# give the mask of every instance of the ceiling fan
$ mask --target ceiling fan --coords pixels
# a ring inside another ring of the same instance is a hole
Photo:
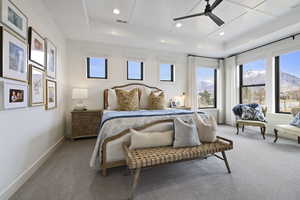
[[[184,16],[182,17],[175,18],[172,20],[176,21],[185,19],[194,17],[203,16],[207,16],[212,20],[219,26],[222,26],[224,23],[224,21],[214,14],[211,12],[224,0],[217,0],[211,5],[209,4],[209,0],[205,0],[207,3],[206,7],[204,11],[204,12],[191,15]]]

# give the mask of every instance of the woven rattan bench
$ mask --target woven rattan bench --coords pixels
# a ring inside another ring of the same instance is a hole
[[[213,155],[220,159],[224,160],[226,166],[229,174],[231,172],[226,156],[225,151],[233,149],[233,141],[220,137],[219,136],[217,141],[213,143],[205,143],[195,147],[178,148],[174,148],[171,146],[150,148],[131,150],[129,148],[129,143],[127,142],[123,144],[126,160],[127,165],[130,170],[134,172],[133,175],[133,181],[131,193],[129,199],[133,199],[135,189],[137,185],[141,169],[144,168],[156,166],[164,164],[173,163],[181,161],[192,160],[206,157],[209,155]],[[216,155],[217,152],[221,152],[223,156]]]

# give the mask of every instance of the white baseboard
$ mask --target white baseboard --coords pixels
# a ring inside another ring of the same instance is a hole
[[[53,145],[36,161],[28,168],[13,181],[7,188],[0,192],[0,200],[7,200],[24,184],[40,167],[55,151],[63,142],[64,141],[64,137],[61,137],[58,141],[58,142]]]

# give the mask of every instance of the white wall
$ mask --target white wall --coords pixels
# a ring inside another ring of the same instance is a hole
[[[238,65],[249,62],[254,61],[258,59],[266,59],[267,63],[266,74],[266,104],[268,108],[267,119],[268,122],[267,133],[273,134],[273,130],[275,125],[280,124],[286,124],[290,122],[292,118],[291,115],[275,113],[275,74],[274,57],[278,55],[294,51],[300,51],[300,37],[296,37],[295,39],[290,38],[276,43],[271,44],[267,46],[232,57],[226,59],[226,99],[226,123],[232,125],[234,124],[234,118],[232,114],[232,107],[239,102],[239,84]],[[279,134],[285,137],[291,138],[290,136]],[[291,137],[295,139],[295,137]]]
[[[186,54],[174,53],[163,51],[158,51],[146,49],[142,49],[113,45],[109,45],[101,43],[96,43],[81,41],[68,40],[67,45],[68,69],[68,75],[70,86],[70,90],[68,90],[68,103],[69,107],[68,110],[71,111],[74,103],[71,99],[71,88],[77,87],[84,88],[88,88],[89,92],[89,97],[86,102],[89,109],[103,109],[103,91],[107,88],[128,83],[143,83],[163,89],[166,93],[168,98],[181,95],[183,92],[187,92],[187,63]],[[104,57],[108,58],[108,79],[88,79],[86,73],[87,75],[86,57]],[[144,61],[144,81],[127,81],[127,70],[126,63],[127,59],[140,59]],[[159,65],[161,62],[165,63],[167,62],[175,65],[175,82],[165,82],[159,81]]]
[[[64,36],[60,32],[52,20],[47,14],[47,8],[45,8],[41,0],[14,0],[13,2],[26,14],[29,19],[29,25],[34,27],[42,36],[50,38],[58,48],[58,69],[57,73],[58,99],[58,108],[53,110],[46,111],[43,107],[29,107],[23,109],[0,111],[0,131],[1,135],[0,144],[0,199],[6,199],[29,177],[41,162],[46,154],[63,138],[65,126],[65,104],[64,91],[66,86],[65,81],[65,52],[66,48]]]

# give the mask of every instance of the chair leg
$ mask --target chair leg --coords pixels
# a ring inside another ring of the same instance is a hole
[[[244,124],[242,127],[242,132],[244,132],[245,126]]]
[[[102,176],[105,176],[103,177],[107,176],[107,170],[108,169],[105,168],[101,169]]]
[[[226,166],[229,174],[231,173],[231,172],[228,161],[227,162],[227,158],[225,152],[226,151],[222,151],[222,155]]]
[[[264,127],[259,128],[261,129],[261,133],[263,137],[264,141],[265,139],[265,134],[266,128]]]
[[[238,136],[239,132],[239,125],[240,124],[236,123],[237,133],[236,133]]]
[[[275,138],[274,143],[276,143],[278,139],[278,130],[276,129],[274,129]],[[298,138],[298,143],[299,141],[299,136]]]
[[[134,198],[134,193],[137,186],[141,170],[141,168],[139,168],[135,170],[135,175],[134,173],[132,187],[130,195],[129,200],[133,200]]]
[[[298,144],[300,144],[300,136],[298,136]]]

